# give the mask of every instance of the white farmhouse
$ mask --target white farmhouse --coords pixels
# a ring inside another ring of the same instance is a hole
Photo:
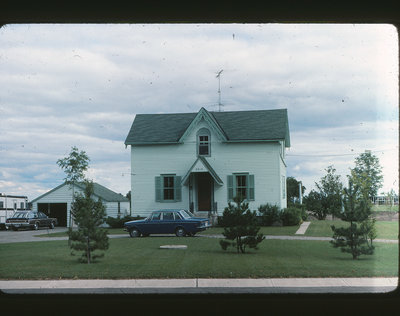
[[[76,183],[72,191],[72,185],[64,183],[31,201],[33,211],[40,211],[51,217],[58,218],[58,226],[70,226],[70,211],[73,200],[73,192],[84,194],[84,185],[81,183]],[[114,217],[129,215],[130,210],[129,201],[126,197],[111,190],[97,183],[94,183],[94,191],[93,198],[96,200],[100,198],[106,208],[107,216]]]
[[[220,216],[233,197],[240,194],[245,197],[251,210],[255,210],[262,204],[268,203],[283,208],[287,207],[286,194],[286,174],[285,149],[290,146],[290,140],[287,109],[269,110],[225,112],[210,112],[203,108],[197,113],[159,114],[137,114],[125,142],[125,146],[131,145],[131,169],[132,215],[147,216],[152,210],[180,208],[188,209],[196,213],[208,212]]]

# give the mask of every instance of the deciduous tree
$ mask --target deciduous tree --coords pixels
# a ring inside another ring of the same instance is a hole
[[[342,208],[342,198],[343,186],[339,175],[336,174],[336,169],[331,165],[325,169],[326,175],[322,177],[319,183],[315,184],[323,198],[321,202],[322,202],[322,208],[325,210],[326,214],[330,214],[337,217],[340,213]]]
[[[382,167],[380,166],[379,159],[369,151],[367,151],[359,155],[355,160],[355,167],[352,171],[352,175],[355,186],[356,184],[360,189],[360,194],[364,194],[370,199],[374,198],[377,195],[378,191],[382,186],[383,178],[382,171]]]
[[[302,182],[298,181],[293,177],[287,177],[287,200],[290,204],[294,204],[296,200],[300,198],[299,193],[299,186],[301,183]],[[302,185],[302,194],[304,194],[306,187]]]
[[[74,188],[76,183],[85,179],[84,173],[88,168],[90,159],[87,155],[85,151],[79,151],[78,147],[73,146],[68,156],[62,159],[57,160],[57,163],[60,167],[65,172],[66,176],[64,179],[67,184],[69,184],[72,189],[73,200],[75,197],[75,193]],[[72,228],[71,214],[70,212],[69,223]]]

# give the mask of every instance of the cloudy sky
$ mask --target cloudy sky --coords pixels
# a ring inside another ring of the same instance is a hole
[[[26,195],[31,200],[62,183],[65,176],[55,161],[68,155],[73,145],[87,152],[91,160],[87,177],[117,192],[125,194],[130,190],[130,150],[125,148],[124,142],[136,113],[151,113],[197,112],[202,106],[211,111],[218,111],[218,82],[215,74],[222,69],[221,84],[223,111],[288,108],[292,147],[287,152],[287,175],[303,181],[308,193],[325,173],[324,169],[332,163],[344,180],[358,155],[368,149],[380,159],[384,175],[383,192],[398,188],[398,45],[397,31],[392,25],[287,24],[129,25],[59,25],[39,24],[35,25],[5,25],[0,31],[0,193]]]

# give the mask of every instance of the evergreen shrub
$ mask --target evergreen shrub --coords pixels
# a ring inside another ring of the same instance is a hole
[[[302,212],[300,208],[294,207],[291,207],[284,209],[280,216],[283,226],[294,226],[300,224],[302,221]]]
[[[274,205],[271,205],[267,203],[259,206],[258,211],[261,215],[260,214],[259,219],[260,225],[265,226],[271,226],[275,223],[280,221],[280,214],[281,212],[278,206]]]

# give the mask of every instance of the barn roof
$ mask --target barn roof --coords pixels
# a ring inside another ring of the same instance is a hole
[[[285,140],[285,147],[290,147],[290,139],[287,109],[264,110],[244,111],[216,112],[209,112],[203,108],[197,113],[154,114],[137,114],[125,141],[125,145],[135,145],[158,144],[179,143],[181,138],[196,119],[201,115],[205,114],[210,117],[217,130],[221,131],[226,138],[227,142],[271,141],[278,140]]]

